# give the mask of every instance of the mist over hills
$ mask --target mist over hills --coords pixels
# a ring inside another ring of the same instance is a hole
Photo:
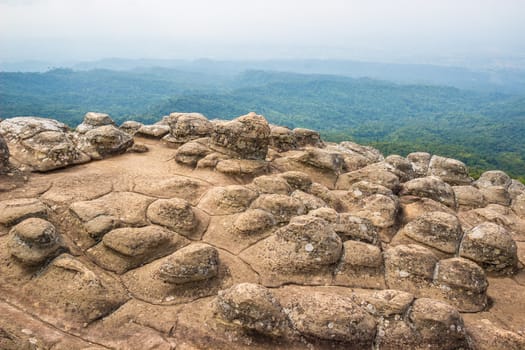
[[[172,111],[198,111],[212,118],[230,119],[252,110],[265,115],[270,122],[291,127],[305,127],[321,130],[324,139],[338,141],[348,139],[376,146],[383,152],[405,154],[415,151],[426,151],[463,160],[471,167],[474,175],[488,169],[501,169],[516,177],[525,177],[525,73],[502,70],[491,72],[471,71],[465,68],[409,65],[395,65],[341,61],[331,61],[331,65],[321,60],[237,62],[203,60],[193,61],[162,61],[106,60],[98,62],[79,64],[74,69],[55,69],[40,73],[0,72],[0,119],[20,115],[36,115],[58,119],[73,127],[80,123],[85,112],[90,110],[110,113],[117,122],[132,119],[151,123]]]

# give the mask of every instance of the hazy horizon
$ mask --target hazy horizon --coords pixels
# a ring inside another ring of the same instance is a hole
[[[496,66],[523,66],[525,61],[525,41],[522,37],[525,30],[525,2],[517,0],[496,1],[492,0],[434,1],[402,0],[393,2],[384,0],[361,1],[327,0],[321,2],[258,0],[247,2],[239,0],[175,2],[156,0],[90,0],[0,0],[0,62],[36,60],[56,62],[91,61],[111,57],[134,59],[192,59],[205,58],[225,60],[282,59],[312,58],[321,59],[345,59],[382,62],[428,63],[466,66],[480,62]]]

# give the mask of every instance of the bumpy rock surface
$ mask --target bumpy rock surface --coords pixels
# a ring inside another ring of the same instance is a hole
[[[74,132],[56,121],[33,117],[12,118],[0,122],[0,134],[10,151],[8,172],[0,177],[0,349],[322,349],[523,349],[525,326],[525,186],[500,171],[488,171],[474,182],[461,161],[420,152],[403,157],[398,155],[383,156],[378,150],[350,142],[332,143],[322,141],[317,131],[269,125],[264,117],[253,113],[228,121],[210,120],[198,113],[172,113],[153,125],[125,121],[118,129],[109,115],[89,112]],[[44,171],[67,166],[71,168],[45,173],[25,173],[17,169]],[[6,152],[0,141],[0,165],[6,168]],[[77,168],[70,165],[95,159]]]
[[[0,135],[0,174],[2,174],[6,172],[8,168],[10,153],[9,154],[9,149],[2,135]]]

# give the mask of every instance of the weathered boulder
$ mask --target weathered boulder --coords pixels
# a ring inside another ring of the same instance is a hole
[[[409,292],[419,295],[421,288],[429,287],[432,282],[436,265],[438,263],[438,259],[434,253],[429,249],[419,245],[412,244],[410,245],[400,245],[391,247],[384,252],[385,266],[385,273],[387,286]]]
[[[146,213],[147,217],[151,222],[168,228],[184,236],[190,237],[199,231],[203,231],[202,225],[206,214],[198,212],[199,210],[192,207],[190,203],[185,200],[178,198],[172,198],[170,199],[159,199],[150,204]]]
[[[94,247],[88,250],[88,255],[101,266],[111,271],[121,274],[131,269],[142,265],[169,254],[189,243],[188,241],[176,233],[159,226],[153,225],[138,228],[128,227],[115,229],[105,234],[101,242]]]
[[[79,149],[93,159],[101,159],[106,157],[124,153],[126,150],[132,146],[134,142],[132,137],[128,134],[112,125],[103,125],[88,131],[79,137]]]
[[[42,172],[64,167],[74,164],[84,163],[89,161],[90,157],[77,148],[75,142],[73,135],[66,125],[55,120],[35,117],[17,117],[4,120],[0,123],[0,135],[3,136],[10,151],[11,162],[23,170],[40,171]]]
[[[456,209],[457,206],[454,192],[452,187],[436,176],[427,176],[429,177],[417,178],[402,184],[399,194],[401,196],[415,196],[429,198],[444,204],[452,209]]]
[[[302,147],[310,146],[319,147],[323,145],[319,132],[313,130],[302,128],[296,128],[292,130],[295,137],[297,146]]]
[[[241,185],[229,185],[231,186],[219,187],[214,187],[205,194],[201,200],[198,207],[211,215],[221,215],[239,213],[245,210],[258,196],[257,192]]]
[[[289,196],[277,194],[263,194],[253,201],[249,208],[254,209],[261,209],[271,213],[278,223],[288,222],[293,217],[299,215],[306,214],[306,208],[302,201],[296,198]]]
[[[42,273],[37,276],[24,286],[22,293],[30,300],[34,300],[33,306],[34,310],[39,312],[50,322],[57,322],[56,317],[63,322],[67,322],[63,325],[67,328],[74,327],[79,328],[110,313],[129,299],[120,282],[108,274],[97,269],[90,264],[68,254],[62,254],[53,260]],[[48,312],[54,310],[53,314]]]
[[[407,155],[407,160],[411,162],[416,177],[423,177],[427,176],[428,172],[429,165],[431,158],[431,154],[424,152],[415,152]]]
[[[491,171],[487,171],[482,174],[479,179],[475,181],[474,185],[479,188],[495,186],[500,186],[506,189],[512,184],[512,180],[505,172],[498,170]]]
[[[403,227],[396,235],[396,239],[402,238],[399,236],[404,236],[448,254],[455,254],[463,234],[460,222],[456,216],[448,213],[440,212],[429,212],[420,216]]]
[[[484,207],[487,204],[484,197],[482,192],[477,188],[473,186],[468,185],[464,186],[453,186],[453,188],[456,198],[459,210],[467,210]]]
[[[312,184],[312,180],[308,174],[302,172],[296,171],[287,171],[280,174],[278,176],[286,180],[288,184],[293,188],[291,189],[297,189],[308,192]]]
[[[385,289],[383,290],[375,291],[371,293],[367,293],[362,297],[367,305],[367,311],[368,311],[375,316],[389,317],[395,315],[404,315],[414,300],[414,295],[410,293],[402,291],[390,289]]]
[[[352,209],[352,214],[369,220],[373,225],[377,227],[382,240],[389,241],[395,232],[396,224],[399,208],[399,202],[396,197],[391,197],[379,194],[375,194],[364,198],[354,207]]]
[[[268,164],[265,160],[242,159],[224,159],[217,162],[215,169],[219,172],[232,176],[241,175],[239,176],[248,175],[255,176],[269,172],[268,171]]]
[[[475,263],[467,259],[457,257],[446,259],[439,262],[435,275],[434,283],[443,293],[443,299],[456,307],[461,311],[466,312],[478,312],[483,310],[487,305],[487,297],[486,293],[488,286],[487,278],[482,268]]]
[[[241,283],[235,285],[228,289],[219,291],[216,303],[219,316],[227,322],[238,325],[244,329],[248,330],[252,330],[265,335],[278,336],[285,334],[289,326],[289,322],[279,302],[271,292],[266,288],[260,285],[251,283]]]
[[[355,183],[362,181],[366,181],[386,187],[393,191],[397,191],[400,183],[398,176],[394,174],[395,168],[391,165],[384,162],[372,164],[357,170],[342,174],[337,178],[336,189],[348,190]]]
[[[412,163],[405,158],[401,156],[397,155],[390,155],[385,158],[384,162],[390,164],[394,168],[393,172],[398,176],[401,182],[405,182],[410,180],[415,177],[415,172]]]
[[[38,265],[57,255],[61,246],[60,242],[60,238],[53,224],[45,220],[38,218],[28,218],[15,226],[11,229],[9,238],[8,247],[10,254],[16,258],[22,263],[29,266]]]
[[[525,348],[525,336],[500,328],[496,327],[493,323],[486,319],[483,319],[469,326],[467,330],[471,340],[473,348],[480,350],[497,350],[501,349],[512,350],[520,350]]]
[[[525,218],[525,193],[519,195],[514,199],[512,203],[512,207],[511,207],[515,214],[523,218]]]
[[[380,162],[384,160],[384,158],[380,151],[370,146],[360,145],[356,143],[348,141],[344,141],[339,144],[339,146],[358,155],[360,155],[367,159],[368,163],[373,163]]]
[[[236,233],[243,235],[254,235],[262,232],[276,224],[276,221],[274,217],[271,213],[264,210],[258,209],[250,209],[238,215],[232,226]]]
[[[303,335],[310,338],[328,340],[348,343],[352,349],[359,349],[370,348],[374,341],[376,334],[376,320],[366,311],[354,302],[351,298],[329,293],[318,292],[314,292],[297,297],[290,306],[290,311],[288,315],[294,328]]]
[[[297,148],[298,146],[296,134],[289,128],[279,126],[271,125],[270,128],[270,146],[274,148],[280,152],[285,152]]]
[[[210,279],[216,276],[218,272],[219,258],[217,249],[208,245],[200,243],[196,243],[185,247],[177,251],[168,257],[164,263],[160,267],[158,273],[158,277],[167,283],[178,284],[183,284],[191,282],[198,282]]]
[[[301,152],[291,158],[293,160],[311,167],[317,168],[323,171],[328,171],[337,174],[341,173],[344,164],[343,159],[340,153],[324,149],[310,147],[306,147],[303,152]]]
[[[207,145],[207,138],[195,140],[185,143],[178,148],[175,154],[175,161],[178,163],[187,165],[191,166],[195,166],[200,160],[212,152]]]
[[[203,115],[198,113],[172,113],[168,122],[171,131],[169,136],[171,136],[168,141],[178,143],[185,143],[197,139],[210,136],[212,132],[213,126],[211,122]]]
[[[518,260],[517,255],[517,247],[509,232],[503,227],[494,223],[489,222],[485,222],[466,232],[460,246],[459,252],[460,256],[470,259],[478,263],[488,272],[507,273],[514,273],[517,267]]]
[[[262,194],[277,194],[288,195],[292,192],[292,188],[284,178],[276,176],[267,175],[263,175],[256,178],[252,181],[252,183],[257,191]]]
[[[89,112],[85,114],[83,122],[76,127],[76,132],[80,134],[84,134],[89,131],[101,126],[108,125],[116,125],[112,119],[108,114],[102,113],[93,112]]]
[[[2,135],[0,133],[0,174],[2,174],[6,172],[8,168],[9,162],[10,152],[9,154],[9,149]]]
[[[467,166],[462,162],[458,160],[434,155],[431,159],[428,168],[428,176],[436,176],[440,178],[447,183],[451,185],[468,185],[472,183],[473,179],[469,175]]]
[[[137,132],[144,124],[141,123],[136,121],[130,121],[126,121],[125,122],[121,124],[119,128],[123,131],[133,136],[133,134],[134,136]]]
[[[377,246],[357,241],[346,241],[343,245],[343,254],[337,267],[334,274],[335,278],[334,284],[360,288],[384,288],[385,286],[383,266],[384,264],[381,250]]]
[[[214,125],[210,140],[210,148],[222,153],[229,155],[235,158],[260,160],[264,160],[267,154],[270,141],[270,128],[268,123],[263,116],[251,113],[227,122],[219,122]]]
[[[15,199],[0,201],[0,224],[10,226],[18,223],[25,219],[32,217],[41,218],[47,218],[48,212],[48,208],[41,200],[34,198],[22,198],[18,199]]]
[[[156,124],[152,125],[143,125],[136,131],[136,135],[145,137],[156,138],[161,138],[170,132],[170,127],[167,125]],[[121,128],[122,130],[122,125]]]
[[[464,324],[461,316],[457,310],[448,304],[435,300],[424,298],[415,300],[408,316],[418,336],[418,340],[425,345],[425,349],[434,349],[438,350],[468,348],[468,340]]]
[[[320,198],[312,194],[304,192],[300,190],[295,190],[291,195],[291,197],[297,199],[302,202],[305,207],[306,212],[317,209],[322,207],[326,207],[328,206],[326,202]]]
[[[379,243],[379,236],[377,227],[368,219],[354,215],[350,213],[342,213],[337,216],[333,226],[336,233],[341,237],[343,241],[349,240],[360,241],[376,245]],[[310,212],[311,215],[316,215],[312,212]]]

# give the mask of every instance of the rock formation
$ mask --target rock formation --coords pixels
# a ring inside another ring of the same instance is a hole
[[[263,116],[252,113],[228,121],[210,120],[198,113],[172,113],[151,126],[130,120],[117,127],[108,114],[89,112],[74,131],[56,120],[34,117],[17,117],[0,121],[0,330],[0,348],[7,349],[350,349],[525,349],[525,186],[500,171],[488,171],[475,181],[461,161],[421,152],[384,157],[377,149],[347,141],[338,144],[322,141],[318,131],[270,125]]]

